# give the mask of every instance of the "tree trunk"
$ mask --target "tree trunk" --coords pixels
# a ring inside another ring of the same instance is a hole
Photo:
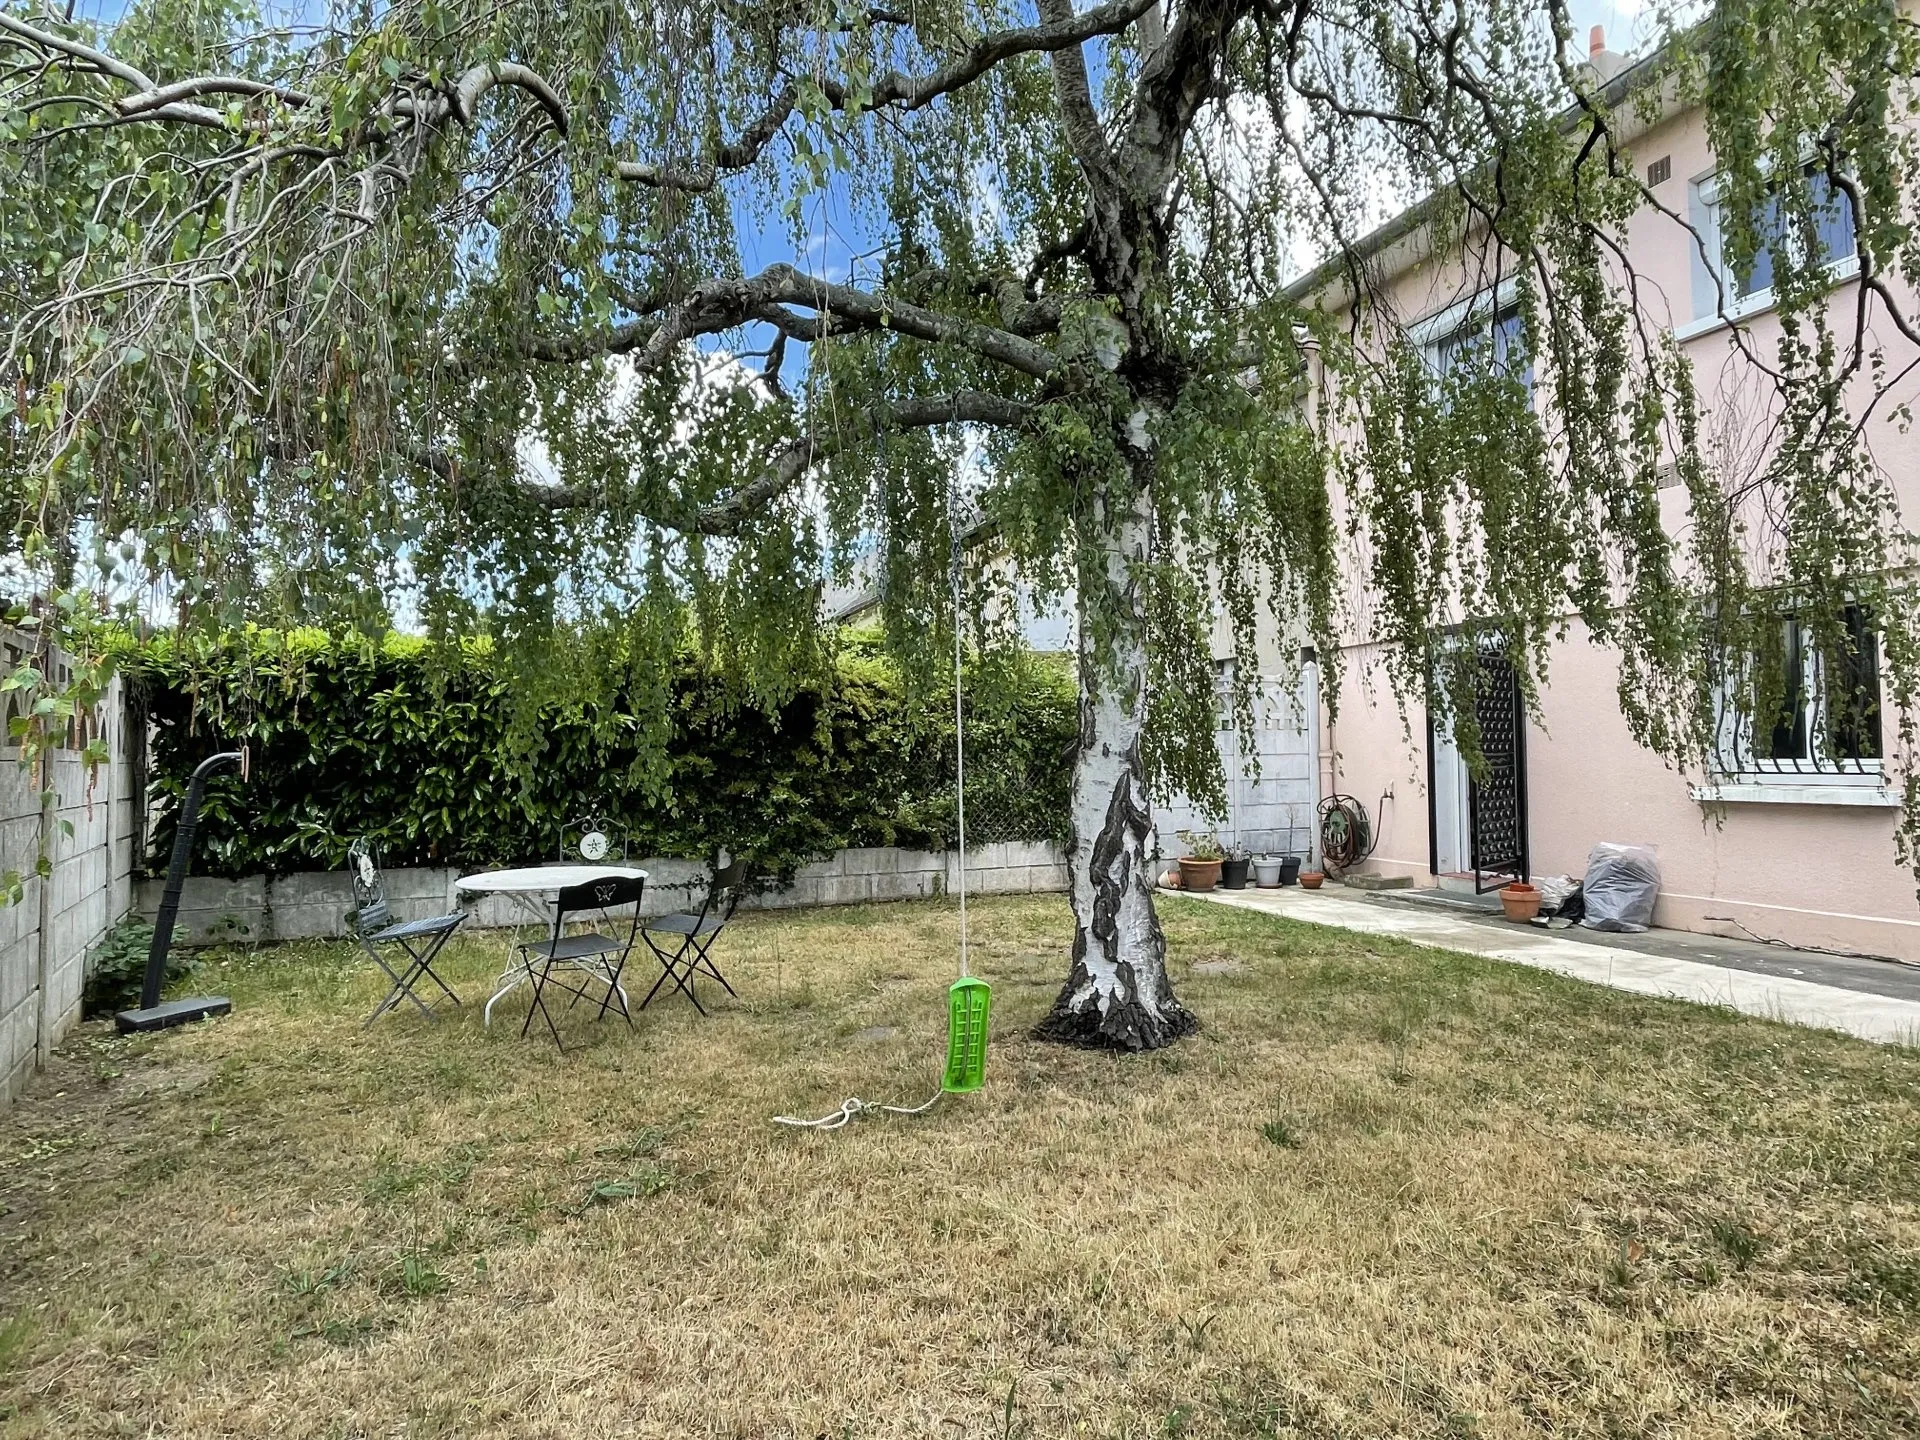
[[[1072,902],[1076,923],[1070,974],[1050,1012],[1035,1028],[1035,1037],[1083,1046],[1135,1051],[1159,1048],[1199,1028],[1197,1019],[1175,998],[1166,970],[1164,937],[1157,920],[1152,896],[1151,817],[1142,756],[1148,670],[1145,606],[1133,568],[1146,558],[1151,538],[1151,496],[1143,485],[1135,501],[1116,515],[1108,515],[1104,494],[1095,499],[1095,523],[1102,528],[1106,573],[1104,603],[1113,643],[1109,653],[1097,655],[1086,585],[1082,587],[1079,632],[1079,739],[1074,772],[1069,860]]]

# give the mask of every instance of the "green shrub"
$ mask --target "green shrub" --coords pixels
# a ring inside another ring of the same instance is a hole
[[[366,835],[389,865],[483,866],[554,859],[567,824],[591,813],[626,832],[633,854],[704,858],[722,844],[776,876],[847,846],[946,847],[953,831],[951,692],[914,698],[869,642],[849,644],[826,683],[802,688],[774,713],[740,703],[731,686],[688,652],[670,676],[670,729],[662,758],[618,697],[604,708],[544,706],[528,725],[504,670],[484,643],[439,650],[416,638],[393,636],[378,644],[299,631],[286,637],[239,636],[183,662],[165,638],[143,647],[131,667],[152,726],[151,786],[159,808],[149,845],[150,864],[165,862],[188,775],[201,758],[244,739],[251,744],[251,779],[224,772],[209,782],[194,850],[193,873],[229,876],[341,867],[349,841]],[[968,715],[969,840],[1065,840],[1076,711],[1071,678],[1062,665],[1031,657]]]
[[[138,1003],[154,932],[152,924],[129,918],[114,926],[94,947],[88,955],[82,1012],[90,1018],[131,1007]],[[170,954],[167,978],[175,978],[185,967]]]

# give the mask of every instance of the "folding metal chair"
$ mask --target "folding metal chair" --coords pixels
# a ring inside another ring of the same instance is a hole
[[[348,849],[348,867],[354,895],[353,930],[362,947],[392,982],[393,988],[364,1022],[364,1029],[404,1000],[411,1000],[429,1020],[438,1019],[433,1007],[422,1001],[414,989],[422,979],[429,979],[458,1007],[460,999],[433,969],[433,963],[446,943],[466,917],[463,911],[410,922],[393,922],[384,891],[384,883],[373,851],[365,840],[355,840]],[[398,970],[381,954],[381,946],[393,946],[406,955],[406,961]]]
[[[641,927],[641,935],[662,965],[663,972],[641,1003],[644,1010],[666,982],[670,979],[702,1015],[706,1014],[692,985],[702,973],[719,982],[730,996],[738,996],[712,959],[711,948],[732,916],[746,888],[749,877],[748,863],[737,859],[713,875],[707,898],[698,913],[678,912],[647,921]],[[655,938],[662,937],[669,949]]]
[[[565,1050],[558,1029],[544,1001],[549,983],[573,995],[569,1008],[583,998],[592,999],[585,988],[589,981],[600,981],[605,987],[595,1019],[602,1019],[616,1000],[619,1013],[632,1025],[626,994],[618,983],[640,927],[639,905],[644,890],[645,878],[604,878],[560,888],[556,903],[553,932],[547,939],[519,946],[522,960],[533,977],[533,995],[521,1034],[527,1035],[536,1011],[545,1020],[558,1048]],[[570,916],[589,910],[606,911],[630,905],[634,908],[626,940],[595,932],[569,936],[564,932]],[[555,979],[555,969],[571,970],[582,977],[580,985],[568,984],[565,979]]]

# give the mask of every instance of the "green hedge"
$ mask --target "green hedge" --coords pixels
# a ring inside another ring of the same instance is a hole
[[[451,656],[409,636],[374,644],[305,633],[217,645],[185,664],[164,637],[135,656],[135,692],[153,726],[149,781],[158,804],[148,863],[164,869],[187,776],[201,759],[244,738],[252,745],[251,780],[221,774],[210,783],[195,847],[194,873],[230,876],[337,868],[355,835],[373,839],[387,864],[469,867],[553,859],[565,825],[587,813],[605,816],[630,834],[632,854],[704,858],[722,844],[776,875],[849,845],[943,848],[952,837],[952,694],[915,703],[870,646],[849,646],[829,684],[803,690],[773,714],[737,702],[723,682],[688,654],[675,666],[664,778],[650,795],[639,737],[616,701],[604,711],[547,707],[516,726],[510,679],[486,645],[468,644]],[[1065,840],[1075,708],[1071,679],[1060,665],[1036,659],[1020,667],[1010,699],[968,715],[969,839]]]

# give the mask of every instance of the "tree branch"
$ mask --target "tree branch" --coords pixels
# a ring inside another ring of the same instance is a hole
[[[908,110],[919,109],[940,96],[966,86],[999,63],[1022,54],[1063,50],[1093,38],[1122,32],[1160,0],[1110,0],[1082,14],[1065,18],[1050,18],[1041,25],[989,34],[975,43],[964,56],[922,77],[908,77],[892,71],[877,83],[865,108],[876,109],[892,106]]]
[[[1077,43],[1053,49],[1050,59],[1056,96],[1061,108],[1062,127],[1080,163],[1092,174],[1110,182],[1113,171],[1113,157],[1093,101],[1083,53]],[[1038,11],[1050,24],[1063,25],[1073,18],[1072,0],[1038,0]]]
[[[265,96],[295,107],[304,107],[312,103],[312,97],[304,92],[270,83],[237,76],[202,76],[150,88],[115,102],[115,108],[122,116],[130,118],[165,109],[180,102],[211,95]],[[224,122],[217,112],[209,110],[208,114]]]
[[[564,137],[569,133],[570,125],[568,111],[558,92],[541,76],[524,65],[512,62],[491,62],[470,67],[462,76],[449,95],[453,116],[464,126],[470,126],[475,107],[488,91],[500,83],[515,86],[530,93],[547,113],[555,128]]]
[[[1120,33],[1159,0],[1110,0],[1079,16],[1073,13],[1070,0],[1049,0],[1041,6],[1045,24],[987,34],[956,60],[923,76],[909,76],[892,70],[878,80],[864,100],[832,79],[819,83],[833,108],[840,111],[917,110],[946,94],[972,83],[994,66],[1018,55],[1041,52],[1072,55],[1088,112],[1092,111],[1084,67],[1077,49],[1085,40]],[[643,185],[694,192],[710,192],[723,174],[750,168],[787,120],[798,103],[798,85],[790,80],[734,143],[719,145],[707,159],[687,165],[619,162],[614,169],[618,178]],[[904,18],[876,12],[875,19],[904,24]]]
[[[1182,6],[1170,32],[1144,65],[1137,89],[1137,107],[1120,162],[1121,169],[1141,197],[1161,196],[1176,171],[1186,136],[1202,104],[1217,92],[1219,64],[1233,29],[1251,7],[1249,0],[1202,0]]]
[[[29,25],[0,11],[0,30],[12,34],[37,46],[83,60],[104,73],[119,79],[142,91],[150,91],[156,88],[155,82],[135,67],[93,47]]]
[[[634,366],[643,373],[660,370],[678,345],[700,336],[721,333],[755,319],[769,321],[794,339],[810,340],[857,331],[889,330],[912,338],[959,347],[1039,380],[1052,375],[1064,363],[1054,351],[1020,334],[897,299],[810,277],[782,262],[746,279],[711,280],[697,286],[679,302],[662,306],[658,318],[644,316],[604,332],[534,337],[523,349],[532,359],[560,363],[576,362],[599,354],[635,354]],[[818,320],[779,311],[785,305],[817,312]],[[1032,308],[1035,319],[1043,319],[1051,307],[1042,303]]]
[[[680,532],[719,536],[738,534],[750,517],[797,486],[811,468],[847,450],[888,435],[952,424],[969,424],[1016,428],[1026,423],[1034,410],[1032,404],[974,390],[960,390],[947,395],[912,398],[891,404],[880,402],[845,415],[831,432],[810,431],[788,443],[770,458],[761,474],[731,494],[685,514],[646,517]],[[535,506],[554,511],[593,509],[603,498],[591,489],[517,481],[518,492]],[[441,451],[414,455],[414,460],[446,478],[454,472],[450,461]]]
[[[693,192],[709,192],[717,183],[722,173],[742,170],[751,166],[791,114],[797,102],[797,86],[789,82],[735,143],[719,145],[709,159],[696,168],[618,161],[614,170],[619,179],[650,186]]]

